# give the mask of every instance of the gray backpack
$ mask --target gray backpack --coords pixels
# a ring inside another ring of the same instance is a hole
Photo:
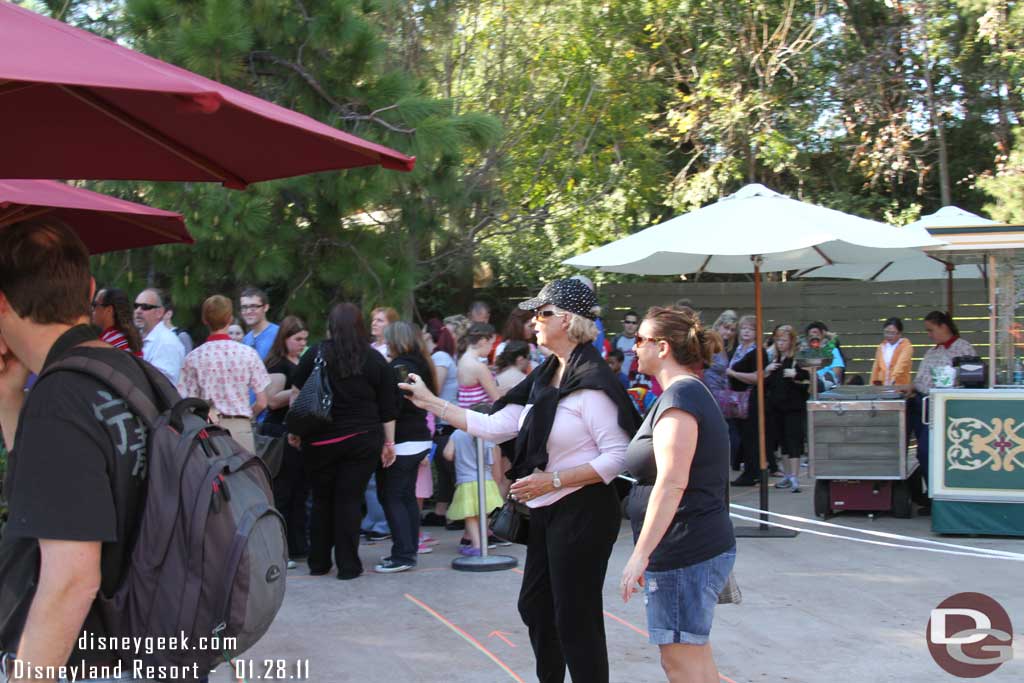
[[[263,461],[237,444],[226,430],[207,422],[208,405],[199,399],[182,399],[167,379],[146,362],[138,360],[151,386],[142,388],[96,355],[72,354],[46,370],[40,380],[57,371],[81,372],[109,386],[147,426],[148,483],[129,563],[114,595],[100,595],[96,600],[110,637],[175,637],[175,647],[123,654],[125,659],[139,659],[147,666],[197,667],[200,677],[217,664],[245,652],[267,632],[283,601],[288,556],[284,520],[274,507],[270,476]]]

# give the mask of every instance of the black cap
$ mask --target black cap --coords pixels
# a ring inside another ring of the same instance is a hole
[[[598,303],[595,295],[587,285],[576,279],[561,279],[547,284],[536,297],[524,301],[519,304],[519,309],[530,310],[535,310],[544,305],[551,304],[563,310],[586,317],[592,320],[596,318],[592,310]]]

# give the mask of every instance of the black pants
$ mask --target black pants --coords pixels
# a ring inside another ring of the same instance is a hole
[[[777,448],[781,447],[783,454],[790,458],[800,458],[804,452],[804,435],[807,415],[805,410],[796,410],[786,411],[769,409],[766,418],[766,449],[771,461],[776,461],[775,454]]]
[[[750,398],[748,417],[739,423],[742,447],[742,457],[745,464],[744,477],[760,478],[760,463],[758,433],[758,421],[756,389],[754,389]],[[770,449],[766,433],[766,450],[767,466],[769,473],[778,470],[777,460],[774,451]]]
[[[363,570],[358,554],[363,496],[370,477],[377,468],[383,446],[383,436],[381,432],[356,436],[339,443],[323,446],[305,446],[307,471],[313,495],[313,507],[311,519],[311,543],[308,562],[311,572],[326,573],[331,567],[331,548],[340,575],[355,576]]]
[[[376,476],[378,498],[384,510],[392,536],[392,548],[390,557],[393,561],[405,564],[415,565],[417,560],[418,542],[420,527],[420,512],[415,493],[415,486],[420,463],[430,450],[426,450],[416,455],[398,455],[394,463],[388,468],[379,467]]]
[[[307,540],[309,517],[306,504],[310,488],[301,451],[285,442],[281,468],[273,483],[275,506],[284,518],[286,523],[289,557],[295,559],[307,556],[309,551]]]
[[[567,665],[572,681],[580,683],[607,683],[610,678],[604,624],[602,590],[609,558],[620,527],[621,513],[617,494],[612,486],[596,484],[586,486],[551,505],[532,509],[524,575],[518,603],[519,612],[528,629],[536,660],[537,675],[540,683],[563,683]]]
[[[435,446],[435,456],[433,460],[434,469],[436,474],[436,485],[433,496],[433,501],[450,504],[453,500],[456,484],[454,462],[446,459],[442,454],[455,428],[449,425],[441,425],[436,428],[433,438]]]

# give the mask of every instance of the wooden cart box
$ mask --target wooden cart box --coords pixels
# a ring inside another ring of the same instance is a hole
[[[906,403],[901,400],[827,400],[808,402],[808,435],[810,475],[818,479],[906,479],[916,465],[908,463],[906,440]]]

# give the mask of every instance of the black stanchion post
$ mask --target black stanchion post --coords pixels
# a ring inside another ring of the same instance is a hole
[[[482,439],[476,438],[477,464],[478,519],[481,544],[481,555],[477,557],[460,557],[452,560],[452,568],[459,571],[482,572],[497,571],[511,569],[517,566],[517,558],[503,555],[490,555],[488,547],[487,510],[486,503],[486,466],[485,445]]]

